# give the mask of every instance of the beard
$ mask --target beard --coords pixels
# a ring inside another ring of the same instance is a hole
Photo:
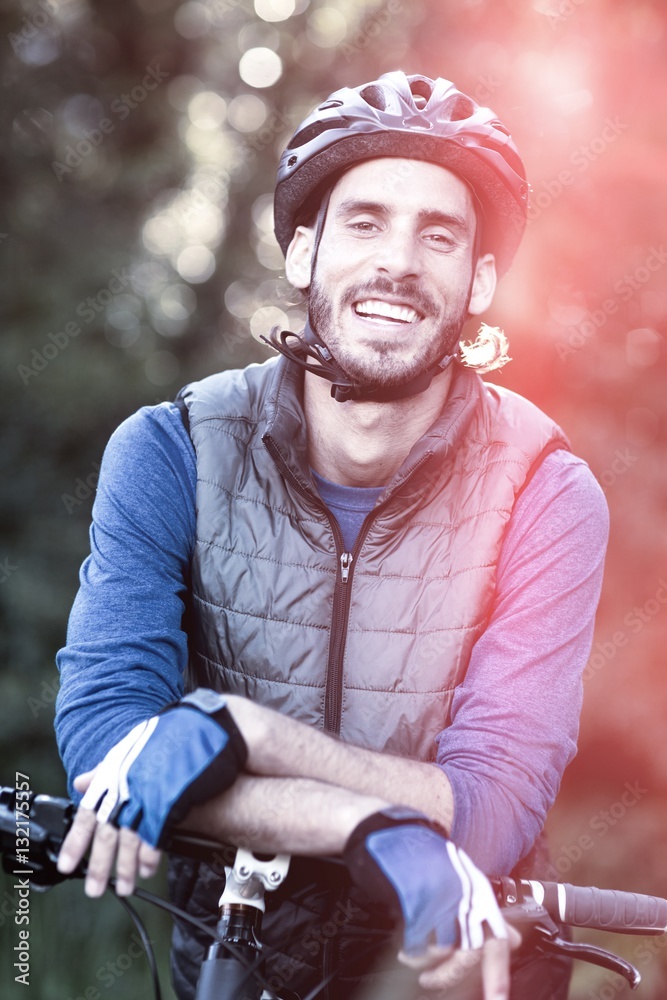
[[[438,317],[438,305],[425,291],[411,285],[396,283],[387,278],[380,277],[349,289],[340,300],[340,322],[336,322],[333,302],[314,277],[310,287],[308,299],[310,321],[313,328],[324,342],[335,360],[352,381],[379,388],[401,386],[437,365],[441,360],[455,352],[466,320],[472,288],[464,295],[441,310],[442,315]],[[434,328],[427,337],[425,330],[420,330],[408,352],[397,350],[397,341],[400,337],[401,329],[397,323],[397,334],[388,333],[386,337],[374,336],[372,343],[361,348],[350,341],[341,328],[345,312],[352,309],[353,303],[384,296],[395,296],[409,303],[426,318],[430,318]]]

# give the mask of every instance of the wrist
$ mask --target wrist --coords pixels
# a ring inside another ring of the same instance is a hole
[[[259,775],[275,773],[275,755],[276,749],[275,732],[276,728],[275,720],[280,718],[275,712],[245,697],[238,695],[228,695],[227,700],[227,708],[247,747],[247,757],[245,768],[248,772]],[[274,766],[272,771],[269,766],[272,760]]]

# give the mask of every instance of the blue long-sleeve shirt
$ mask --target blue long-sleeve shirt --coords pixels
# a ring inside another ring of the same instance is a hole
[[[505,872],[530,848],[556,795],[563,770],[575,752],[582,693],[581,674],[590,650],[595,610],[599,596],[608,526],[607,509],[602,493],[584,462],[561,450],[547,457],[516,503],[501,550],[495,599],[488,627],[474,647],[467,674],[453,698],[451,725],[437,735],[437,764],[445,770],[453,789],[455,814],[452,836],[486,871]],[[91,554],[82,565],[79,590],[70,617],[66,647],[57,656],[62,686],[57,700],[56,733],[69,779],[93,767],[130,728],[182,695],[188,639],[182,628],[186,582],[195,539],[196,455],[179,413],[171,403],[141,410],[123,423],[110,440],[103,459],[91,526]]]

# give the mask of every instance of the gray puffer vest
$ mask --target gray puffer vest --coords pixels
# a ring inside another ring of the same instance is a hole
[[[182,390],[197,461],[197,540],[192,564],[189,683],[244,695],[358,745],[423,760],[433,759],[437,734],[447,725],[454,690],[464,677],[474,643],[484,629],[494,593],[497,560],[515,500],[547,453],[569,445],[561,430],[537,408],[516,394],[482,382],[473,372],[457,367],[443,412],[425,436],[418,441],[364,523],[352,552],[345,552],[339,527],[320,500],[309,471],[300,372],[281,358],[241,370],[220,373]],[[174,895],[200,915],[217,902],[221,882],[185,862],[172,869]],[[314,905],[321,922],[336,904],[314,881],[291,892],[298,909],[281,907],[280,926],[287,929]],[[177,927],[174,960],[179,995],[191,997],[193,943]]]

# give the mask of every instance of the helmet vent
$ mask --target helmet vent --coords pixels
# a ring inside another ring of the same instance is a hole
[[[511,137],[511,132],[497,119],[490,122],[490,125],[497,130],[510,137]]]
[[[464,95],[460,94],[448,101],[442,111],[441,119],[448,121],[460,121],[472,117],[475,111],[475,106],[471,100]]]
[[[410,81],[410,88],[416,108],[422,110],[428,102],[432,94],[432,82],[424,79],[418,78]]]
[[[326,131],[333,129],[347,128],[350,120],[346,117],[344,118],[331,121],[317,122],[305,127],[294,135],[286,148],[291,149],[302,146]]]
[[[381,111],[386,110],[387,104],[385,95],[383,89],[376,85],[371,85],[360,91],[360,96],[371,106]]]

